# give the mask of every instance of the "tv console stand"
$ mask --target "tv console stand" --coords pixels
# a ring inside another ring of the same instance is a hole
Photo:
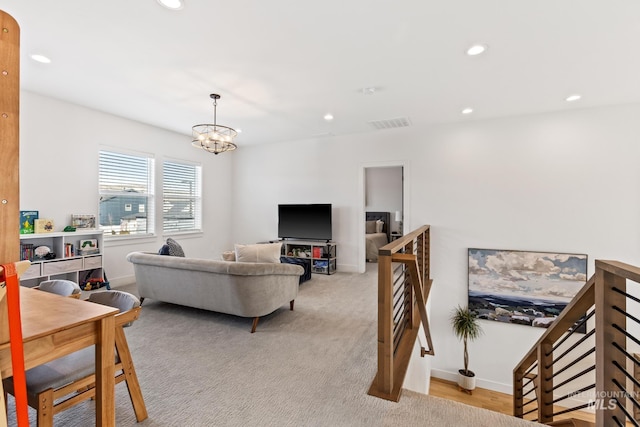
[[[293,240],[281,240],[282,244],[282,254],[285,256],[303,259],[311,259],[311,270],[313,273],[328,274],[333,274],[336,272],[337,246],[335,243],[328,241],[315,241]]]

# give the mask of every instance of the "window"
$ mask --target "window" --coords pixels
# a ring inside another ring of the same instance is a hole
[[[100,198],[99,217],[100,229],[104,230],[105,235],[145,235],[154,233],[154,186],[153,182],[154,172],[154,158],[150,155],[134,155],[101,150],[99,154],[99,194]]]
[[[197,165],[170,161],[165,161],[163,167],[163,233],[201,231],[201,166]]]

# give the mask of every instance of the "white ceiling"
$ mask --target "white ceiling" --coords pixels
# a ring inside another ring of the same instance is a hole
[[[14,17],[21,27],[21,84],[24,89],[185,134],[188,141],[192,124],[212,122],[211,92],[223,95],[218,104],[218,123],[242,129],[238,145],[303,139],[326,134],[341,135],[375,130],[368,121],[408,117],[412,125],[446,123],[617,104],[640,102],[640,3],[636,0],[341,0],[188,0],[181,11],[164,10],[155,0],[0,0],[0,8]],[[475,58],[464,53],[474,43],[487,44],[488,52]],[[49,56],[53,62],[45,66],[28,58],[34,52]],[[582,94],[582,100],[568,104],[564,99],[573,92]],[[361,93],[364,86],[378,88],[372,96]],[[331,123],[322,119],[329,111],[336,117]],[[461,115],[464,107],[475,108],[472,115]]]

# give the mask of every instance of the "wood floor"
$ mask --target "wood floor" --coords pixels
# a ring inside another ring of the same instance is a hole
[[[473,406],[482,408],[509,415],[513,415],[513,400],[512,395],[481,388],[476,388],[471,396],[464,392],[460,391],[456,383],[432,377],[430,383],[429,394],[434,396],[452,400]],[[596,416],[592,413],[581,411],[576,412],[562,416],[556,417],[556,419],[573,418],[588,421],[594,421]]]

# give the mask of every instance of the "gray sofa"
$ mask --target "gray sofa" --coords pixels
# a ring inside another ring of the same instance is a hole
[[[127,255],[127,260],[133,264],[137,287],[141,302],[146,298],[239,316],[254,318],[251,333],[255,332],[259,317],[269,314],[288,302],[292,311],[298,291],[300,275],[304,274],[304,269],[297,265],[274,263],[254,263],[188,258],[140,252],[132,252]]]

